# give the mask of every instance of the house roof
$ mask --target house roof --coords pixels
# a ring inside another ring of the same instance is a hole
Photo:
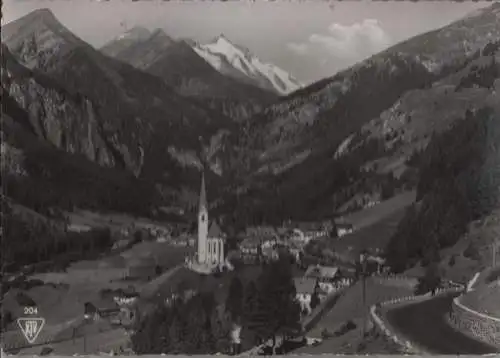
[[[313,265],[309,266],[304,276],[308,277],[327,278],[334,278],[338,271],[338,267],[333,267],[316,265]]]
[[[369,261],[376,262],[379,264],[385,264],[386,260],[385,259],[381,257],[375,256],[370,255],[370,256],[367,257],[368,262]]]
[[[322,229],[323,225],[322,223],[312,222],[300,222],[296,224],[296,228],[297,228],[303,231],[317,231]]]
[[[210,227],[208,231],[208,237],[211,238],[221,238],[223,237],[223,233],[218,224],[214,221],[212,221]]]
[[[240,244],[240,247],[247,248],[252,248],[260,246],[261,242],[261,240],[257,238],[253,237],[247,237],[249,238],[245,238]]]
[[[246,232],[246,236],[261,237],[259,238],[269,237],[273,237],[277,235],[277,230],[274,228],[270,226],[257,226],[255,227],[251,227],[247,228]]]
[[[315,290],[316,286],[316,280],[313,278],[308,278],[302,277],[300,278],[295,278],[294,281],[296,292],[300,294],[313,294]]]
[[[337,228],[348,229],[352,229],[353,227],[353,225],[349,223],[343,222],[341,223],[336,223]]]

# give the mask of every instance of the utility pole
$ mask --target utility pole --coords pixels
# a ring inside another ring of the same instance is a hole
[[[492,240],[491,246],[492,252],[492,267],[496,267],[496,259],[497,249],[499,245],[500,241],[497,234],[499,230],[495,230],[495,228],[493,229],[494,233],[494,236]],[[487,227],[490,223],[497,224],[499,223],[500,219],[500,218],[496,216],[492,216],[487,218],[484,222],[483,227]]]
[[[497,249],[499,242],[500,241],[494,241],[492,244],[492,267],[495,267],[496,265],[496,257]]]
[[[363,332],[362,330],[363,337],[365,337],[367,333],[367,324],[368,312],[364,312],[366,311],[366,275],[367,267],[366,254],[362,253],[360,256],[361,271],[362,283],[362,289],[363,311],[364,316],[363,325]]]

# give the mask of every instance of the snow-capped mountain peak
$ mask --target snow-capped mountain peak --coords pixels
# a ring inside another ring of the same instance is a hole
[[[280,94],[287,94],[294,91],[303,86],[301,83],[285,71],[272,64],[265,63],[246,49],[234,44],[223,34],[221,34],[208,44],[193,44],[193,49],[213,67],[223,74],[231,76],[243,81],[253,83],[262,88],[275,91]]]

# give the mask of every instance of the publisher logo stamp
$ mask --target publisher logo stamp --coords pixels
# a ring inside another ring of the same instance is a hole
[[[17,319],[17,323],[23,334],[26,340],[31,344],[35,342],[37,338],[44,326],[45,322],[45,318],[36,317],[30,316],[32,317],[24,317]],[[25,310],[25,314],[30,315],[36,314],[37,312],[36,308],[26,307]]]

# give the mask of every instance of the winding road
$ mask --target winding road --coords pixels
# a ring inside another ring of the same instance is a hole
[[[447,313],[450,312],[453,298],[459,293],[449,293],[423,302],[406,305],[388,310],[385,315],[389,323],[394,329],[416,345],[423,347],[433,354],[481,354],[498,353],[497,349],[491,346],[471,338],[452,328],[447,321]]]

